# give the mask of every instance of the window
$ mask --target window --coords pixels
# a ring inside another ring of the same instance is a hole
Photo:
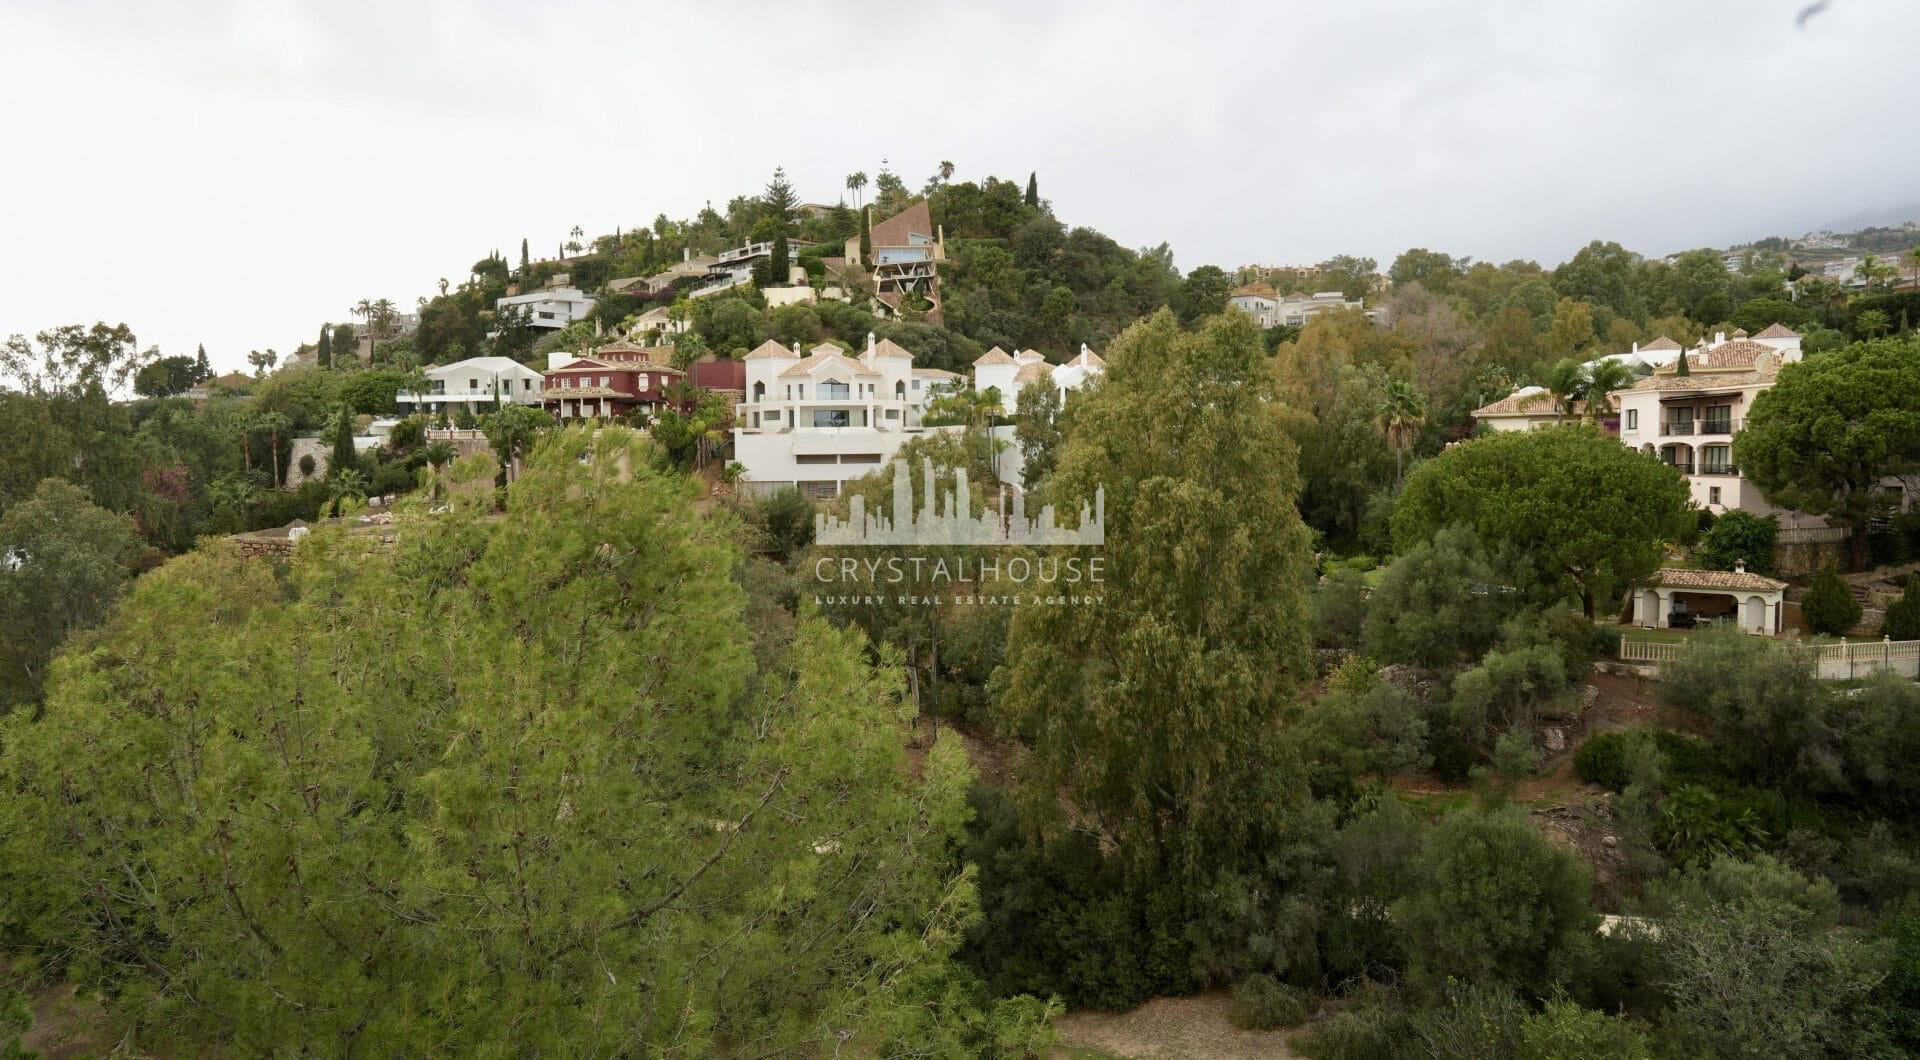
[[[897,409],[887,409],[885,412],[885,418],[889,420],[898,420],[900,417],[900,411]]]
[[[1638,426],[1638,409],[1629,409],[1625,411],[1625,427],[1629,430],[1637,430]]]
[[[836,463],[836,457],[831,454],[797,454],[794,459],[796,464],[803,465],[811,465],[832,464]]]
[[[522,379],[523,387],[523,392],[529,392],[531,389],[531,380],[527,379]]]
[[[1701,466],[1700,470],[1702,474],[1732,474],[1731,447],[1724,445],[1710,445],[1702,447],[1700,454]]]
[[[920,390],[922,382],[919,378],[912,381],[912,389],[916,391]]]
[[[1715,486],[1709,488],[1709,503],[1712,505],[1718,505],[1722,504],[1722,487]]]
[[[808,481],[800,484],[804,493],[810,500],[822,500],[835,498],[839,491],[839,483],[835,481]]]
[[[819,385],[819,397],[824,400],[846,400],[852,395],[847,383],[828,381]]]
[[[850,414],[848,410],[834,410],[818,409],[814,411],[813,422],[814,427],[850,427]]]
[[[477,378],[470,378],[468,382],[468,389],[470,392],[479,390]]]
[[[647,373],[640,373],[637,377],[637,388],[643,391],[649,389],[649,383]]]
[[[563,377],[561,381],[561,387],[564,389],[572,389],[572,377]]]
[[[877,454],[845,454],[840,457],[841,464],[877,464],[881,462],[881,456]]]
[[[1710,407],[1705,410],[1703,434],[1731,434],[1731,405]]]

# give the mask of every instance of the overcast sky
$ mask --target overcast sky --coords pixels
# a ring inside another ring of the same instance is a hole
[[[1552,265],[1595,237],[1651,254],[1803,231],[1866,211],[1919,212],[1920,2],[1837,0],[1796,28],[1805,0],[1271,4],[975,2],[963,3],[353,3],[0,0],[0,191],[0,335],[73,322],[124,321],[168,354],[204,345],[219,368],[242,367],[248,348],[290,350],[362,298],[389,297],[406,308],[494,248],[516,258],[521,237],[549,256],[576,223],[593,235],[755,191],[783,164],[805,200],[836,201],[848,172],[890,166],[916,188],[945,158],[960,179],[1037,174],[1058,215],[1134,246],[1171,242],[1178,266],[1309,263],[1343,252],[1389,260],[1410,245],[1498,261],[1524,256]]]

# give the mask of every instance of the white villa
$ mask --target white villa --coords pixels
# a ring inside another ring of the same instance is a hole
[[[1775,635],[1784,630],[1784,582],[1746,571],[1745,561],[1737,561],[1733,571],[1722,571],[1667,568],[1658,572],[1649,585],[1632,592],[1633,623],[1648,628],[1669,628],[1678,617],[1687,625],[1699,624],[1702,620],[1732,622],[1747,632]]]
[[[1730,339],[1722,332],[1690,352],[1681,352],[1631,387],[1609,395],[1619,415],[1619,434],[1623,443],[1654,455],[1686,475],[1695,503],[1718,514],[1736,508],[1760,515],[1780,514],[1784,525],[1822,526],[1821,520],[1768,505],[1757,488],[1741,475],[1733,459],[1733,435],[1740,430],[1756,396],[1773,385],[1781,366],[1802,360],[1801,336],[1776,323],[1752,338],[1737,330]],[[1679,374],[1683,356],[1688,374]]]
[[[805,352],[768,341],[746,356],[745,399],[735,407],[735,458],[746,469],[741,481],[747,492],[764,493],[794,485],[816,500],[837,497],[844,483],[885,466],[908,439],[930,432],[961,430],[962,426],[924,426],[924,416],[940,390],[953,388],[965,378],[944,370],[914,367],[912,354],[892,341],[869,338],[866,349],[855,357],[828,343]],[[1011,410],[1019,385],[1044,379],[1066,391],[1083,385],[1104,367],[1102,359],[1083,347],[1081,353],[1065,365],[1049,365],[1038,352],[1026,351],[1018,359],[997,348],[975,362],[973,383],[977,391],[999,386],[1006,408]],[[1019,448],[1011,443],[1001,453],[1000,470],[1002,481],[1018,484],[1021,464]],[[993,437],[1012,443],[1012,427],[994,427]]]
[[[507,357],[488,356],[468,359],[424,370],[428,380],[427,392],[419,394],[401,392],[395,397],[403,412],[451,413],[456,406],[464,405],[469,413],[478,414],[490,410],[496,401],[537,407],[541,404],[544,379],[540,373]]]
[[[570,286],[555,286],[524,294],[506,296],[496,300],[496,314],[514,306],[526,312],[529,326],[545,329],[558,329],[587,316],[595,302],[578,289]]]
[[[1361,300],[1347,298],[1339,291],[1319,292],[1312,294],[1297,293],[1281,296],[1271,285],[1264,282],[1254,282],[1235,289],[1229,297],[1229,306],[1253,318],[1262,329],[1285,325],[1303,325],[1314,316],[1340,309],[1360,310],[1376,323],[1380,322],[1382,311],[1378,309],[1366,310]]]

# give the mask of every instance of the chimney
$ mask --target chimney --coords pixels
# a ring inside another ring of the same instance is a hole
[[[800,354],[800,344],[798,340],[795,340],[792,344],[793,353],[797,358]]]
[[[875,351],[875,337],[874,333],[870,331],[867,337],[867,352],[868,356],[872,356]]]
[[[1734,572],[1742,574],[1746,573],[1746,561],[1742,558],[1736,560],[1734,567]]]
[[[1726,332],[1715,332],[1714,345],[1720,345],[1726,342]]]
[[[1636,356],[1639,352],[1639,344],[1637,341],[1633,343],[1632,351]]]
[[[690,245],[683,248],[683,263],[690,262],[691,250]]]

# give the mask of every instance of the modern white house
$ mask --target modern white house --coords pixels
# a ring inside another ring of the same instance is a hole
[[[747,492],[762,494],[793,485],[817,500],[838,496],[844,483],[885,466],[907,440],[927,433],[963,430],[962,425],[925,427],[924,417],[938,394],[965,382],[964,377],[943,370],[913,367],[913,354],[893,342],[869,336],[866,348],[855,356],[827,343],[805,352],[769,341],[747,354],[744,400],[735,406],[735,459],[746,469],[740,481]],[[997,348],[975,363],[973,385],[977,391],[998,385],[1007,410],[1012,410],[1022,371],[1028,381],[1046,381],[1067,391],[1084,385],[1104,368],[1104,361],[1083,346],[1081,353],[1065,365],[1051,365],[1036,351],[1025,351],[1018,359]],[[1018,484],[1021,462],[1018,447],[1009,443],[1001,452],[1002,481]],[[1011,443],[1013,427],[992,427],[994,438]]]
[[[1337,310],[1360,310],[1377,324],[1383,315],[1380,309],[1366,309],[1362,300],[1348,299],[1340,291],[1280,295],[1271,285],[1264,282],[1254,282],[1236,289],[1229,296],[1229,306],[1251,317],[1262,329],[1285,325],[1303,325],[1315,316]]]
[[[1624,444],[1659,457],[1687,477],[1694,502],[1718,514],[1734,508],[1760,515],[1778,514],[1785,526],[1821,526],[1823,520],[1771,506],[1740,472],[1733,459],[1733,437],[1740,429],[1757,396],[1773,385],[1782,366],[1802,360],[1801,336],[1776,323],[1752,338],[1740,330],[1729,339],[1723,332],[1691,351],[1684,351],[1631,386],[1609,395],[1619,415],[1619,434]]]
[[[524,294],[506,296],[496,300],[496,313],[514,310],[526,312],[528,326],[545,329],[558,329],[587,316],[595,302],[576,287],[555,286]]]
[[[1000,412],[1008,416],[1017,410],[1020,391],[1029,385],[1040,383],[1054,389],[1064,405],[1068,393],[1085,385],[1104,371],[1105,361],[1083,344],[1078,354],[1066,363],[1057,365],[1047,362],[1044,356],[1032,349],[1010,354],[996,346],[974,362],[974,389],[979,393],[995,387],[1000,397]],[[1022,480],[1024,454],[1016,440],[1016,428],[1010,424],[991,427],[992,438],[1002,443],[996,468],[1002,482],[1018,485]]]
[[[426,392],[418,394],[403,392],[395,396],[403,412],[450,413],[463,404],[469,413],[478,414],[491,410],[496,401],[537,407],[541,405],[544,380],[540,373],[506,357],[489,356],[466,359],[451,364],[424,369],[428,382]]]

